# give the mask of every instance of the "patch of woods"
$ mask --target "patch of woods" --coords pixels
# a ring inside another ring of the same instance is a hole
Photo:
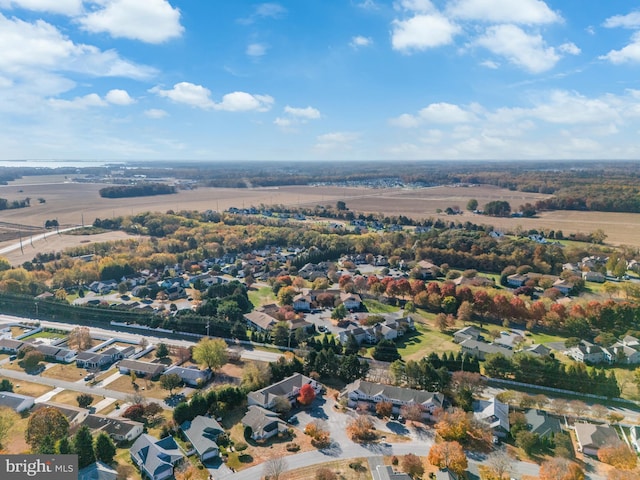
[[[4,210],[24,208],[29,207],[31,199],[28,197],[22,200],[16,200],[10,201],[4,198],[0,198],[0,211]]]
[[[114,198],[137,197],[173,194],[177,191],[174,186],[158,183],[140,183],[142,184],[130,185],[119,185],[106,187],[99,189],[99,195],[104,198]]]

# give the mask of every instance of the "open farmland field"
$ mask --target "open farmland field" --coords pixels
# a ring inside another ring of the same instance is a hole
[[[451,216],[436,213],[438,209],[457,206],[464,209],[468,200],[475,197],[481,206],[492,200],[507,200],[514,210],[526,202],[534,203],[547,195],[511,191],[490,186],[464,187],[443,186],[420,189],[391,189],[353,188],[330,186],[301,186],[241,189],[221,188],[201,188],[181,191],[173,195],[112,199],[101,198],[97,192],[105,184],[64,183],[64,179],[54,177],[50,183],[28,182],[28,177],[19,184],[0,186],[0,197],[12,200],[30,196],[33,200],[30,208],[3,211],[3,221],[35,227],[43,225],[47,219],[57,219],[61,225],[79,225],[84,217],[85,224],[91,224],[95,219],[150,211],[185,210],[223,210],[233,206],[242,207],[279,204],[293,206],[335,205],[336,201],[343,200],[351,210],[366,213],[382,213],[386,215],[403,215],[416,219],[438,217],[453,221],[469,221],[480,224],[490,224],[505,231],[520,226],[525,229],[548,229],[561,230],[566,234],[574,232],[589,233],[601,227],[608,236],[607,243],[640,246],[640,214],[566,211],[546,212],[535,218],[496,218],[481,216],[465,211],[463,215]],[[76,245],[89,241],[104,241],[110,239],[111,232],[100,236],[63,236],[58,244],[42,246],[43,251],[61,250],[67,246]],[[30,260],[36,252],[26,252],[25,258],[11,259],[12,263]],[[34,200],[43,197],[47,203],[41,204]],[[0,242],[0,248],[16,242]],[[54,239],[48,238],[47,243]]]

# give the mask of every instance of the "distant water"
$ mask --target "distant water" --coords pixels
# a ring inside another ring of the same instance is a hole
[[[90,167],[99,167],[109,165],[125,165],[125,162],[98,160],[0,160],[0,168],[6,167],[21,168],[19,167],[44,168],[50,168],[73,167],[79,168]]]

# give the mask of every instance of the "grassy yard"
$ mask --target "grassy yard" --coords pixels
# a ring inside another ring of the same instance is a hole
[[[79,368],[74,364],[56,364],[50,368],[46,370],[41,374],[43,377],[59,379],[62,380],[75,382],[83,378],[87,375],[87,370]]]
[[[14,393],[18,393],[18,394],[36,397],[36,398],[54,389],[53,387],[46,385],[39,384],[34,382],[23,381],[21,380],[9,379],[12,383],[14,388],[13,389]],[[0,381],[1,380],[7,377],[0,377]]]
[[[418,360],[432,352],[441,353],[447,351],[452,351],[457,352],[460,348],[452,340],[453,336],[441,332],[425,324],[416,322],[416,331],[407,333],[404,337],[399,337],[396,343],[398,351],[404,360]]]
[[[248,291],[248,297],[252,304],[256,307],[267,304],[276,302],[276,298],[272,291],[271,287],[265,286],[257,289],[253,288]]]
[[[153,381],[145,379],[137,379],[135,383],[139,386],[137,392],[133,387],[130,376],[123,376],[108,385],[109,389],[122,392],[129,394],[140,393],[146,396],[158,399],[165,399],[169,394],[169,392],[161,388],[159,381]]]
[[[118,448],[116,455],[114,459],[118,465],[117,470],[119,474],[117,478],[125,478],[128,480],[138,480],[142,478],[140,473],[132,462],[130,457],[129,448]]]
[[[385,314],[397,312],[400,308],[395,306],[384,304],[376,300],[370,299],[366,299],[362,301],[366,307],[368,312],[372,314]]]
[[[287,472],[280,477],[283,480],[306,480],[315,478],[315,472],[320,468],[328,468],[337,474],[338,478],[346,480],[371,480],[372,476],[369,470],[368,463],[366,458],[355,458],[349,459],[332,461],[319,465],[314,465]],[[354,464],[359,462],[364,469],[357,471],[349,467],[349,464]]]
[[[41,338],[54,339],[59,339],[67,336],[63,333],[55,332],[43,330],[43,331],[30,335],[22,339],[24,341],[30,341]]]
[[[18,454],[30,452],[30,447],[26,442],[24,437],[28,422],[28,417],[23,417],[17,415],[17,421],[12,426],[8,433],[6,438],[3,439],[2,446],[0,450],[3,454]]]
[[[81,394],[75,391],[69,390],[65,390],[52,397],[51,401],[57,403],[69,405],[76,407],[78,407],[77,396]],[[91,394],[93,401],[90,405],[94,405],[102,400],[102,396],[99,396]]]

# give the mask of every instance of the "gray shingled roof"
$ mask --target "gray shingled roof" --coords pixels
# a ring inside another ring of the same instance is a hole
[[[291,376],[269,386],[257,391],[248,393],[248,397],[256,403],[260,405],[269,405],[274,398],[275,397],[286,396],[292,392],[296,388],[300,388],[305,384],[311,383],[313,380],[306,376],[299,373],[296,373]]]
[[[164,371],[166,367],[164,365],[157,363],[153,363],[136,360],[124,359],[119,362],[118,366],[121,368],[125,368],[137,372],[142,372],[148,374],[152,376],[158,375]]]
[[[260,436],[263,436],[264,432],[270,432],[279,426],[286,429],[286,423],[282,420],[279,417],[276,413],[256,405],[248,406],[248,410],[244,417],[241,419],[241,423],[245,426],[251,427],[252,431]]]
[[[597,449],[603,446],[614,444],[621,441],[616,431],[609,425],[597,425],[586,423],[575,423],[575,431],[579,442],[583,448],[588,447]]]
[[[82,424],[95,431],[102,431],[110,435],[119,435],[126,436],[130,431],[139,426],[142,427],[142,423],[130,420],[117,418],[113,418],[101,415],[89,414]]]
[[[218,437],[224,430],[217,421],[209,417],[198,415],[191,421],[186,421],[180,426],[187,439],[193,446],[200,457],[213,450],[218,450],[218,446],[216,442]]]
[[[396,400],[401,402],[423,404],[428,402],[432,402],[437,405],[442,406],[444,399],[444,394],[436,392],[430,392],[374,383],[359,379],[346,386],[342,393],[348,393],[358,391],[366,395],[374,397],[381,396],[392,400]]]
[[[130,454],[132,458],[138,466],[149,474],[154,476],[167,471],[173,471],[173,465],[184,456],[174,439],[170,436],[160,440],[147,434],[143,434],[134,443],[130,449]]]
[[[525,417],[528,425],[531,432],[537,434],[541,437],[546,437],[559,432],[562,430],[560,420],[547,414],[546,412],[534,409],[530,409],[525,412]]]

